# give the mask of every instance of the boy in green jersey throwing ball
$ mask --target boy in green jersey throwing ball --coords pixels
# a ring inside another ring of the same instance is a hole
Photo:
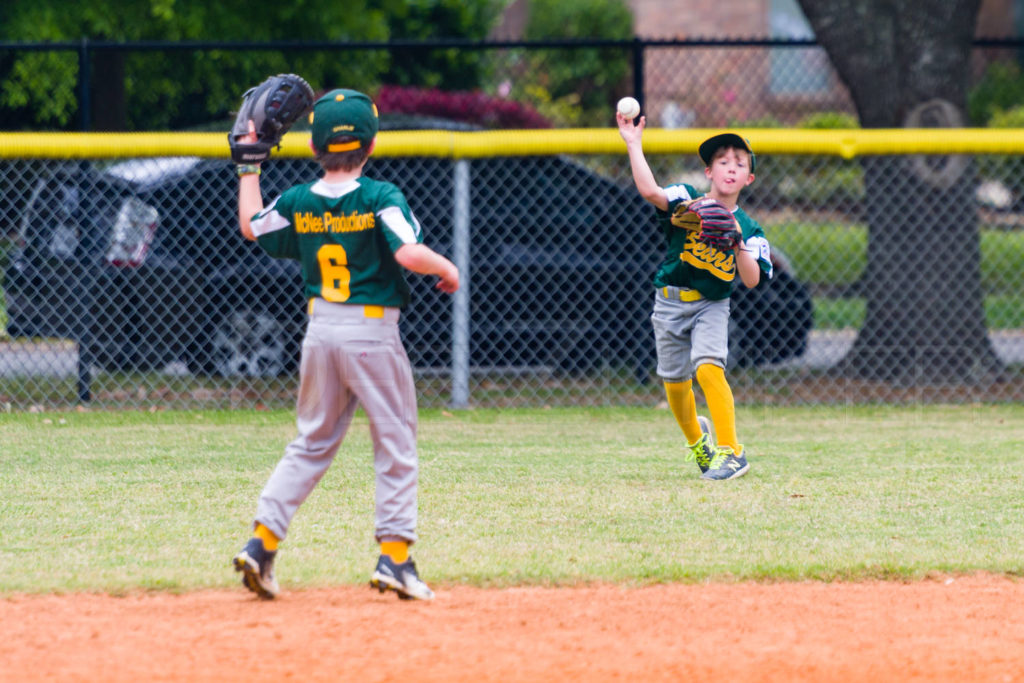
[[[338,88],[314,102],[311,146],[325,173],[318,181],[291,187],[265,207],[261,195],[258,166],[238,166],[240,231],[273,257],[300,260],[309,319],[302,348],[297,406],[297,436],[288,446],[259,497],[252,538],[233,559],[234,568],[243,574],[243,584],[263,599],[274,598],[280,589],[272,571],[278,543],[285,538],[293,516],[331,464],[359,404],[367,415],[373,443],[376,484],[375,535],[382,549],[370,583],[381,591],[394,590],[403,599],[431,600],[434,594],[420,578],[407,549],[416,539],[418,467],[416,436],[417,404],[410,364],[399,335],[399,312],[410,300],[402,269],[440,277],[436,287],[449,294],[459,287],[459,273],[455,265],[423,244],[423,233],[402,192],[394,184],[362,178],[362,170],[375,145],[378,128],[377,108],[366,94]]]
[[[667,240],[666,254],[654,278],[655,300],[652,317],[658,361],[657,372],[663,381],[669,406],[688,442],[688,459],[695,460],[706,480],[726,480],[744,475],[749,469],[746,453],[736,434],[734,399],[724,372],[727,360],[730,296],[737,274],[745,287],[756,287],[763,275],[771,278],[772,270],[769,245],[760,226],[736,205],[741,190],[754,181],[755,156],[747,140],[728,132],[711,137],[700,145],[699,151],[711,188],[703,195],[687,183],[659,187],[644,156],[641,141],[646,122],[643,116],[637,123],[617,113],[618,129],[627,146],[634,182],[642,197],[656,207],[657,220]],[[700,222],[689,206],[702,196],[716,200],[731,212],[743,238],[725,249],[700,241]],[[717,446],[712,445],[708,420],[698,417],[692,383],[695,376],[704,393],[717,437]]]

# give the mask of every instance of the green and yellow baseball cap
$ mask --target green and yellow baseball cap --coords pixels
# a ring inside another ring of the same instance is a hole
[[[716,150],[723,147],[730,147],[747,151],[750,159],[750,172],[754,173],[756,160],[755,155],[750,144],[749,140],[734,133],[723,133],[711,137],[703,142],[699,147],[699,155],[707,167],[711,164],[711,160]]]
[[[348,89],[335,89],[325,94],[315,102],[310,118],[313,143],[317,150],[330,153],[347,151],[367,147],[379,131],[378,110],[370,97],[363,93]],[[332,140],[345,136],[354,137],[355,141],[332,144]]]

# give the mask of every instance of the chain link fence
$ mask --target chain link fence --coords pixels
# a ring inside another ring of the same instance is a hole
[[[289,405],[293,401],[304,316],[297,263],[269,259],[236,232],[236,180],[227,161],[180,157],[158,159],[11,161],[0,166],[6,184],[23,188],[28,197],[4,251],[0,400],[8,410],[64,408],[76,405],[145,409]],[[1024,396],[1024,233],[1020,204],[993,200],[970,159],[961,168],[965,213],[943,218],[949,207],[929,208],[929,197],[914,201],[900,183],[915,175],[909,157],[875,157],[869,162],[828,157],[765,155],[743,205],[761,222],[775,250],[776,277],[756,290],[737,292],[733,299],[730,366],[737,401],[755,403],[883,402],[1021,400]],[[663,249],[651,210],[633,189],[627,160],[623,154],[478,158],[384,157],[371,160],[366,175],[394,181],[405,191],[431,246],[463,263],[466,287],[456,298],[437,293],[430,279],[410,275],[414,298],[401,323],[424,406],[624,405],[657,403],[661,398],[650,326],[651,279]],[[269,162],[262,178],[268,199],[295,182],[316,178],[314,162],[288,158]],[[651,155],[653,170],[662,182],[706,183],[696,155]],[[977,167],[998,166],[1010,177],[1024,177],[1020,158],[978,158]],[[871,228],[874,212],[902,218]],[[878,182],[887,190],[876,195],[864,188]],[[909,238],[886,247],[886,235]]]
[[[196,157],[45,160],[28,155],[0,158],[0,411],[86,406],[141,409],[288,406],[294,399],[304,315],[297,264],[270,260],[236,233],[236,180],[227,161]],[[830,156],[759,154],[757,179],[740,201],[763,226],[774,249],[776,277],[765,286],[733,296],[730,376],[738,402],[789,404],[940,401],[957,403],[1024,399],[1024,163],[1020,156],[839,158]],[[472,158],[374,156],[365,173],[401,186],[424,227],[428,244],[461,263],[466,287],[453,298],[435,292],[431,280],[410,275],[414,298],[401,323],[424,406],[652,405],[662,399],[650,326],[651,279],[664,249],[652,213],[633,187],[625,153]],[[639,95],[652,128],[813,128],[857,126],[851,101],[820,47],[808,41],[607,41],[602,43],[266,46],[282,53],[332,49],[380,65],[392,60],[428,64],[470,51],[485,85],[473,96],[454,98],[438,90],[380,89],[392,115],[415,115],[395,126],[460,122],[492,128],[522,127],[541,118],[554,128],[613,126],[612,103],[623,94]],[[1022,129],[1020,44],[979,42],[973,55],[970,125]],[[282,157],[267,163],[262,179],[266,198],[318,174],[313,161]],[[659,182],[707,183],[695,154],[648,155]],[[88,65],[85,43],[69,45],[67,59]],[[161,46],[135,46],[148,69]],[[204,45],[177,52],[185,61],[200,58]],[[124,70],[130,83],[134,61],[128,58]]]

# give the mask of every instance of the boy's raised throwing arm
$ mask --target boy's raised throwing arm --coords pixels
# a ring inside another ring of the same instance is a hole
[[[639,124],[635,125],[632,120],[625,117],[617,112],[616,118],[620,135],[625,141],[635,184],[642,197],[661,211],[666,211],[668,207],[668,198],[663,188],[658,185],[643,153],[641,139],[646,123],[646,117],[640,116]]]

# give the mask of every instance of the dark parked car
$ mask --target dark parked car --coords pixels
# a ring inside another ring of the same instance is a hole
[[[237,233],[235,177],[226,161],[176,158],[134,160],[105,166],[84,162],[61,166],[37,184],[21,222],[19,247],[12,252],[4,281],[10,335],[76,339],[95,364],[112,369],[152,369],[179,360],[195,373],[275,375],[296,369],[304,315],[298,263],[271,259]],[[652,302],[650,279],[661,249],[649,208],[632,188],[625,188],[561,156],[475,159],[470,166],[470,258],[470,362],[477,367],[549,366],[574,373],[607,364],[627,366],[645,378],[653,366],[653,338],[648,319]],[[803,353],[812,317],[807,288],[783,272],[755,291],[738,293],[734,301],[734,361],[740,364],[775,362]],[[404,190],[433,247],[451,256],[454,174],[451,160],[428,158],[374,158],[365,174],[393,181]],[[413,365],[422,367],[451,364],[451,298],[434,291],[430,279],[411,276],[414,303],[403,318],[402,329]],[[293,183],[315,179],[318,166],[311,160],[280,159],[267,163],[261,180],[265,196],[272,197]]]

